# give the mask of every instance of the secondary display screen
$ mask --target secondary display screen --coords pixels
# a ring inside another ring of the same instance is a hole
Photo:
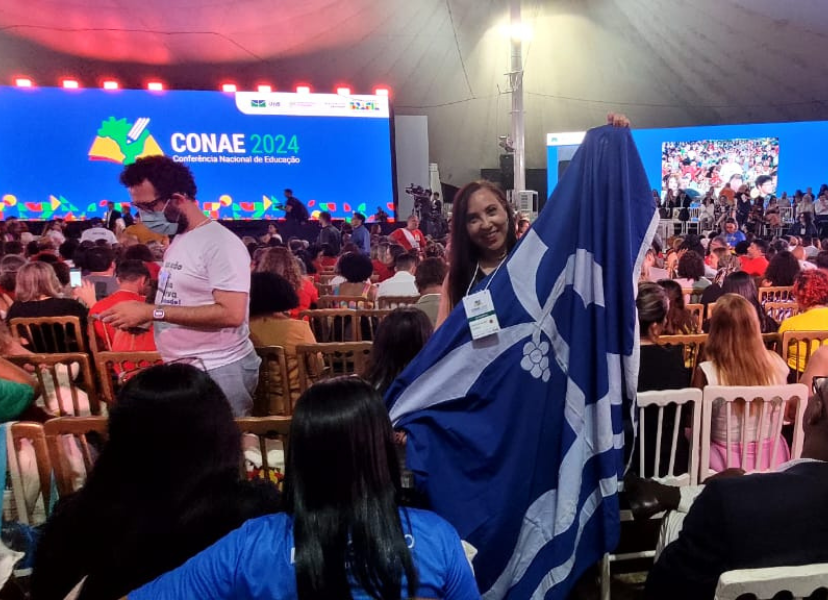
[[[64,219],[77,220],[104,216],[108,200],[123,208],[129,204],[129,193],[118,181],[123,167],[144,156],[163,154],[191,167],[198,187],[197,198],[206,214],[218,219],[274,219],[283,217],[284,189],[289,188],[307,207],[313,217],[326,210],[335,218],[349,218],[354,210],[372,217],[380,208],[394,220],[395,212],[390,108],[387,97],[241,92],[115,90],[0,87],[0,216],[34,220]]]

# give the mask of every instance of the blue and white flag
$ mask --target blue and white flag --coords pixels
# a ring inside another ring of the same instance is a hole
[[[390,389],[386,400],[393,423],[408,433],[407,461],[419,488],[426,492],[433,509],[454,525],[461,537],[479,549],[473,565],[484,599],[566,598],[579,574],[617,544],[619,533],[618,483],[624,472],[622,406],[633,400],[638,378],[638,342],[635,300],[640,265],[658,222],[651,191],[629,129],[606,126],[590,130],[542,214],[499,270],[477,287],[488,285],[502,331],[474,342],[461,303]]]

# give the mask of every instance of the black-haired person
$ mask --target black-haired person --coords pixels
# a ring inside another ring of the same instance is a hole
[[[291,402],[295,403],[300,394],[300,385],[296,352],[296,346],[300,344],[314,344],[316,340],[308,322],[291,318],[290,314],[299,304],[299,297],[292,284],[286,279],[272,272],[255,272],[251,277],[250,314],[250,337],[255,346],[282,346],[285,350],[288,373]],[[272,414],[289,412],[286,407],[269,407]]]
[[[415,273],[415,283],[420,297],[415,306],[426,314],[433,325],[436,325],[442,291],[442,284],[445,278],[447,270],[445,262],[439,258],[427,258],[418,264]]]
[[[357,246],[359,252],[366,256],[370,256],[370,233],[365,226],[365,215],[358,212],[354,212],[351,220],[352,228],[350,241]]]
[[[297,198],[293,195],[293,191],[290,189],[284,189],[285,202],[284,207],[286,221],[294,221],[298,223],[304,223],[308,221],[309,217],[308,211],[304,204]]]
[[[118,288],[114,293],[94,303],[90,309],[90,316],[97,317],[113,306],[121,302],[130,301],[145,302],[151,274],[142,260],[127,259],[121,261],[115,271]],[[127,332],[118,329],[96,317],[93,323],[98,340],[99,347],[113,351],[156,351],[155,341],[151,330],[147,329],[140,333],[133,332]]]
[[[450,600],[480,598],[477,587],[455,529],[432,512],[400,507],[401,486],[392,428],[384,405],[378,393],[367,383],[355,377],[330,379],[312,386],[298,401],[292,420],[284,493],[285,512],[252,520],[173,572],[128,595],[131,600],[186,598],[297,598],[301,600],[356,598],[392,599],[422,597]]]
[[[179,363],[148,368],[127,382],[110,411],[108,439],[83,489],[61,501],[46,525],[38,547],[32,579],[32,597],[44,600],[61,600],[82,578],[86,577],[79,599],[113,600],[175,568],[251,518],[275,512],[279,507],[277,489],[265,482],[242,482],[238,476],[241,453],[240,435],[225,395],[209,376],[192,366]]]
[[[250,255],[240,239],[226,228],[203,214],[196,198],[197,188],[189,167],[164,156],[150,156],[138,160],[125,168],[120,181],[127,187],[134,206],[145,212],[159,212],[165,222],[175,225],[178,233],[165,254],[154,306],[138,302],[120,302],[101,315],[106,322],[125,330],[153,322],[156,345],[165,362],[177,360],[198,360],[223,390],[237,416],[248,415],[252,409],[252,395],[258,383],[258,369],[261,361],[249,339],[248,318],[248,299],[250,284]]]
[[[378,325],[369,360],[363,377],[384,395],[394,380],[420,351],[433,333],[433,326],[424,312],[412,306],[395,308]]]
[[[783,250],[776,253],[769,262],[766,270],[764,276],[763,286],[777,286],[786,287],[793,286],[794,281],[801,270],[800,262],[796,258],[793,253],[787,250]]]
[[[390,296],[407,297],[415,297],[420,295],[415,284],[415,277],[414,273],[416,268],[417,262],[416,258],[410,253],[405,253],[397,256],[394,261],[394,267],[395,273],[391,278],[384,281],[377,286],[377,298]]]
[[[339,254],[341,246],[341,233],[332,224],[332,218],[330,212],[324,211],[319,214],[318,220],[321,228],[318,237],[317,243],[320,247],[327,245],[334,256]]]
[[[340,274],[345,280],[334,287],[334,295],[345,296],[359,296],[368,300],[374,300],[376,291],[370,280],[373,272],[373,266],[369,257],[359,252],[348,252],[340,257],[337,267]]]
[[[95,288],[96,300],[101,300],[116,292],[118,288],[118,282],[115,276],[115,254],[109,247],[93,247],[85,255],[85,266],[89,273],[84,277],[84,281],[89,283]]]
[[[742,271],[756,277],[762,277],[764,276],[769,264],[768,260],[765,256],[768,248],[767,242],[763,239],[755,238],[750,243],[747,249],[747,255],[740,258]]]

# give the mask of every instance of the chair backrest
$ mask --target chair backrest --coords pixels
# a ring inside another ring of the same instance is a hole
[[[102,413],[88,355],[83,353],[52,353],[48,354],[17,355],[5,357],[11,362],[34,373],[38,381],[45,406],[61,416],[76,416],[97,415]]]
[[[332,272],[324,271],[323,269],[323,273],[318,274],[318,283],[324,285],[328,285],[330,282],[336,275]]]
[[[333,296],[320,296],[317,304],[320,309],[346,308],[373,308],[373,302],[362,296],[353,296],[335,295]]]
[[[779,333],[774,332],[772,333],[763,333],[762,336],[763,342],[766,348],[771,351],[781,355],[782,352],[781,347],[781,337]]]
[[[664,390],[641,392],[637,393],[637,403],[639,407],[638,436],[640,462],[639,467],[639,476],[646,478],[653,478],[664,484],[677,486],[696,485],[698,477],[698,469],[700,449],[702,391],[697,388],[686,388],[675,390]],[[692,425],[690,441],[690,457],[687,465],[679,465],[687,468],[686,473],[676,475],[676,458],[678,443],[678,436],[684,435],[682,414],[686,406],[692,417]],[[654,471],[650,473],[645,470],[646,446],[648,441],[645,436],[646,407],[658,406],[656,441],[654,445],[655,451]],[[663,440],[664,411],[667,406],[676,406],[671,439]],[[661,471],[661,448],[665,442],[670,444],[670,457],[666,476],[662,477],[657,476]]]
[[[694,328],[695,333],[702,333],[702,323],[704,319],[704,305],[699,303],[689,303],[691,304],[686,304],[686,308],[690,313],[695,323]]]
[[[703,391],[700,480],[702,482],[715,472],[711,470],[711,446],[713,442],[713,424],[714,412],[719,415],[720,429],[722,421],[725,430],[724,438],[716,441],[717,449],[725,455],[723,463],[724,468],[740,468],[748,472],[765,472],[786,461],[786,442],[782,435],[782,429],[789,404],[795,402],[795,417],[793,425],[793,443],[790,449],[790,459],[800,458],[803,441],[803,417],[808,397],[807,387],[801,383],[777,386],[706,386]]]
[[[333,285],[326,283],[315,283],[315,286],[320,297],[333,295]]]
[[[656,342],[660,345],[682,345],[684,349],[685,366],[689,369],[694,370],[700,360],[704,345],[707,340],[707,334],[693,334],[689,335],[678,335],[660,336]]]
[[[236,422],[242,435],[242,455],[241,474],[244,479],[262,478],[278,484],[282,481],[290,437],[291,416],[267,416],[265,417],[244,417],[236,418]]]
[[[765,312],[770,318],[779,323],[792,316],[799,314],[799,305],[794,302],[774,302],[771,301],[764,303],[763,308]]]
[[[114,403],[120,389],[127,380],[142,370],[152,366],[162,364],[163,360],[159,353],[139,351],[135,352],[122,352],[100,351],[94,356],[102,400],[107,403]]]
[[[86,476],[90,472],[99,453],[100,447],[96,450],[86,437],[92,433],[96,434],[101,442],[105,442],[108,436],[108,418],[99,417],[65,417],[49,420],[44,424],[44,428],[50,459],[54,473],[56,486],[59,494],[63,496],[71,493],[79,489],[77,467],[69,456],[71,452],[80,451]]]
[[[10,320],[9,325],[13,337],[21,343],[24,339],[28,344],[27,348],[33,352],[50,353],[81,352],[87,351],[80,320],[77,316],[55,316],[57,317],[15,318]]]
[[[364,371],[372,348],[372,342],[365,341],[363,342],[356,342],[312,344],[297,345],[296,350],[299,369],[300,388],[302,392],[309,388],[315,382],[333,377],[360,374]]]
[[[712,302],[707,304],[706,314],[706,318],[709,319],[712,317],[712,314],[716,307],[716,303]]]
[[[421,296],[382,296],[377,298],[377,308],[382,309],[390,308],[391,309],[403,306],[416,304],[420,297]]]
[[[9,454],[9,461],[12,473],[13,488],[15,503],[20,520],[28,524],[35,524],[34,506],[29,506],[26,501],[25,486],[21,483],[20,494],[15,488],[14,478],[24,475],[25,468],[21,461],[21,455],[24,451],[24,445],[30,444],[33,452],[37,470],[39,485],[39,494],[42,499],[46,515],[49,514],[52,498],[52,467],[48,450],[45,432],[42,424],[31,422],[16,422],[11,424],[10,431],[14,452]],[[25,520],[21,517],[25,514]]]
[[[359,324],[358,330],[361,341],[373,341],[376,337],[376,331],[379,323],[393,311],[392,307],[382,309],[357,309],[357,321]]]
[[[758,298],[760,305],[763,305],[767,302],[793,302],[793,286],[767,286],[767,287],[758,287]]]
[[[785,361],[792,360],[805,368],[811,357],[821,345],[828,343],[828,331],[787,331],[782,334],[781,347],[782,356]],[[801,370],[797,367],[797,381],[801,378],[804,368]]]
[[[356,310],[343,308],[328,308],[324,309],[305,310],[300,313],[300,318],[308,321],[317,343],[327,343],[353,341],[358,339],[358,333],[355,326],[356,322]]]
[[[278,346],[255,347],[256,352],[262,361],[259,371],[259,378],[253,401],[253,414],[257,417],[264,417],[270,415],[291,415],[292,407],[287,359],[285,348]]]
[[[754,597],[758,600],[771,600],[781,593],[789,592],[794,600],[799,600],[807,598],[821,588],[828,588],[828,563],[790,567],[777,567],[758,569],[749,569],[729,571],[722,574],[719,579],[715,594],[715,600],[736,600],[743,596]]]

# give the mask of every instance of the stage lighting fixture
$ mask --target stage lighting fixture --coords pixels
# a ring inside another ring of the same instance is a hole
[[[346,96],[350,96],[351,92],[350,88],[346,87],[338,87],[335,92],[339,95]]]
[[[111,80],[105,80],[103,83],[103,89],[108,90],[118,90],[119,88],[119,84],[117,81]]]
[[[272,86],[268,85],[259,85],[256,90],[260,93],[271,93],[272,91]]]
[[[78,81],[74,79],[66,79],[62,80],[62,87],[66,89],[77,89],[80,87]]]
[[[19,87],[32,87],[33,83],[31,79],[27,78],[20,77],[15,79],[15,85]]]
[[[300,85],[296,87],[296,93],[301,94],[308,94],[311,92],[311,88],[309,86],[305,85]]]
[[[163,91],[164,87],[163,83],[155,81],[147,83],[147,89],[150,91]]]
[[[375,89],[375,95],[380,96],[388,97],[390,94],[390,90],[387,88],[381,87]]]
[[[221,88],[223,92],[231,93],[235,93],[237,91],[237,87],[235,84],[231,83],[224,83],[226,84],[222,84],[222,88]]]

